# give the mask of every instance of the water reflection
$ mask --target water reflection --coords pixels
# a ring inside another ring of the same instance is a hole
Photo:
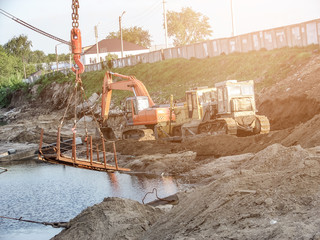
[[[36,221],[43,221],[52,222],[67,221],[74,217],[87,207],[100,202],[106,197],[122,197],[132,199],[141,202],[145,194],[155,188],[157,188],[159,197],[167,196],[177,192],[177,187],[173,178],[165,177],[154,178],[142,176],[134,176],[126,174],[116,173],[106,173],[50,164],[31,160],[12,164],[1,164],[1,166],[6,168],[10,171],[0,175],[0,215],[4,216],[28,219]],[[62,230],[40,225],[9,220],[0,219],[0,239],[48,239]],[[154,200],[155,196],[148,197],[145,202]]]

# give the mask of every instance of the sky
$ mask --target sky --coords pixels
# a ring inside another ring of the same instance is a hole
[[[165,34],[163,26],[163,0],[79,0],[79,26],[82,36],[82,46],[95,45],[94,25],[98,26],[99,41],[103,39],[111,32],[119,30],[119,16],[125,11],[122,20],[122,28],[137,26],[149,31],[153,45],[161,45],[165,43]],[[293,24],[320,18],[320,0],[232,0],[234,25],[234,31],[236,35]],[[72,0],[0,0],[0,8],[20,19],[40,29],[65,40],[70,41],[70,32],[72,28],[71,9]],[[165,0],[166,11],[180,11],[184,7],[190,7],[195,11],[207,16],[213,33],[210,39],[230,37],[232,32],[231,9],[231,0]],[[55,52],[55,46],[60,43],[31,30],[0,14],[0,44],[3,45],[15,36],[22,34],[27,35],[33,45],[32,50],[42,50],[47,54]],[[69,49],[68,45],[61,44],[57,46],[58,53],[67,53]],[[173,43],[171,38],[168,43]]]

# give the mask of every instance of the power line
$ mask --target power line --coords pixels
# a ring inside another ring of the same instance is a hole
[[[52,35],[31,25],[18,18],[7,12],[2,9],[0,9],[0,13],[9,18],[26,27],[47,37],[48,37],[62,43],[67,45],[71,45],[71,43],[67,41]]]
[[[145,10],[138,14],[135,15],[137,16],[130,17],[132,18],[128,17],[127,16],[127,20],[134,22],[139,21],[143,19],[145,19],[145,17],[149,15],[156,9],[161,5],[161,2],[157,1],[157,2],[150,6]]]
[[[161,2],[158,1],[144,10],[139,14],[134,15],[136,16],[130,17],[126,17],[124,23],[123,21],[123,25],[128,26],[129,24],[139,26],[144,25],[145,21],[146,23],[145,19],[149,19],[150,15],[153,15],[157,10],[158,12],[160,5],[161,7]],[[101,35],[106,35],[106,36],[112,31],[106,29],[117,29],[118,25],[117,27],[114,23],[112,24],[106,26],[108,27],[102,27],[102,29],[100,31]],[[117,32],[117,30],[113,30],[116,32]]]

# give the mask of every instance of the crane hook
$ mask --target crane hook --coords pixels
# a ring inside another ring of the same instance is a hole
[[[80,29],[76,28],[73,28],[71,31],[71,38],[72,52],[74,55],[74,60],[79,69],[78,70],[78,74],[80,74],[84,72],[84,66],[82,62],[81,61],[81,55],[82,51],[81,34]],[[76,70],[73,66],[72,68],[73,72],[75,72],[76,74],[77,68]]]

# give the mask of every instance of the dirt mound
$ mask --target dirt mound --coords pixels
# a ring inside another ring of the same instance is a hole
[[[10,102],[10,105],[7,107],[10,109],[18,107],[23,105],[27,102],[27,98],[26,93],[22,90],[18,90],[13,94],[12,94]]]
[[[151,239],[320,239],[320,220],[317,214],[320,210],[320,147],[309,149],[304,149],[299,146],[285,147],[279,144],[274,144],[255,154],[248,154],[207,159],[207,163],[186,173],[190,179],[196,176],[201,183],[208,182],[209,184],[179,194],[179,204],[163,214],[160,210],[145,206],[133,201],[114,198],[106,199],[101,203],[87,209],[70,222],[71,227],[57,235],[54,239]]]
[[[60,84],[55,82],[45,87],[45,89],[41,91],[41,93],[33,103],[35,105],[47,106],[48,109],[53,110],[57,110],[62,109],[66,107],[68,103],[68,100],[73,90],[73,83],[62,83]],[[80,99],[80,97],[77,98]]]
[[[297,67],[294,73],[281,81],[268,88],[263,89],[257,96],[259,113],[267,116],[270,121],[272,130],[286,129],[307,121],[320,112],[320,99],[319,95],[320,87],[320,57],[318,53],[315,53],[307,64]]]
[[[268,116],[271,126],[271,130],[279,130],[288,128],[296,126],[296,125],[307,121],[311,119],[315,115],[320,113],[320,104],[317,100],[313,99],[309,99],[306,94],[298,96],[290,96],[286,98],[278,98],[270,100],[267,100],[260,104],[259,108],[259,112],[267,116]]]
[[[299,96],[306,95],[310,99],[315,99],[316,101],[320,101],[319,91],[320,91],[320,56],[319,51],[318,53],[314,53],[311,59],[307,64],[295,67],[295,72],[291,75],[279,82],[275,84],[268,88],[263,89],[258,95],[259,102],[261,103],[268,100],[276,98],[287,98],[291,96]]]
[[[133,158],[135,159],[130,159],[127,163],[122,166],[128,168],[134,171],[144,171],[149,173],[158,175],[163,174],[168,174],[172,175],[181,174],[189,171],[196,166],[196,162],[195,161],[196,157],[196,153],[191,151],[187,151],[185,152],[169,154],[162,154],[144,155]]]
[[[118,140],[120,141],[116,141],[117,152],[118,151],[125,155],[132,155],[136,156],[143,155],[154,154],[156,153],[161,154],[176,153],[186,149],[180,144],[178,143],[174,143],[158,140],[160,141],[151,140],[153,141],[145,141],[125,140]]]
[[[88,208],[81,213],[76,217],[70,221],[68,229],[64,230],[59,234],[53,238],[54,240],[65,239],[71,240],[90,239],[108,239],[112,240],[117,239],[136,239],[153,224],[161,216],[163,212],[159,209],[144,205],[132,200],[116,198],[107,198],[101,203]]]
[[[262,150],[269,145],[280,141],[289,135],[289,131],[283,130],[285,131],[272,132],[268,134],[243,137],[239,137],[228,135],[200,135],[188,138],[179,143],[157,140],[159,141],[143,141],[139,142],[132,140],[121,140],[116,142],[117,151],[122,154],[135,156],[159,154],[170,154],[188,151],[196,152],[198,160],[204,159],[207,157],[216,157],[240,154],[242,153],[255,152]]]
[[[305,123],[300,124],[291,130],[289,135],[284,138],[281,142],[283,145],[287,146],[299,144],[304,147],[312,147],[319,146],[320,144],[320,115],[317,115]]]
[[[277,144],[269,147],[253,156],[236,157],[234,161],[228,168],[217,159],[201,168],[215,172],[220,170],[219,178],[204,187],[180,195],[180,204],[175,207],[148,230],[141,239],[252,239],[295,239],[299,238],[310,239],[318,239],[320,235],[319,229],[320,221],[316,213],[320,211],[319,202],[320,193],[318,187],[320,183],[320,156],[314,155],[298,146],[287,148]],[[225,157],[223,162],[232,162],[232,157]]]

